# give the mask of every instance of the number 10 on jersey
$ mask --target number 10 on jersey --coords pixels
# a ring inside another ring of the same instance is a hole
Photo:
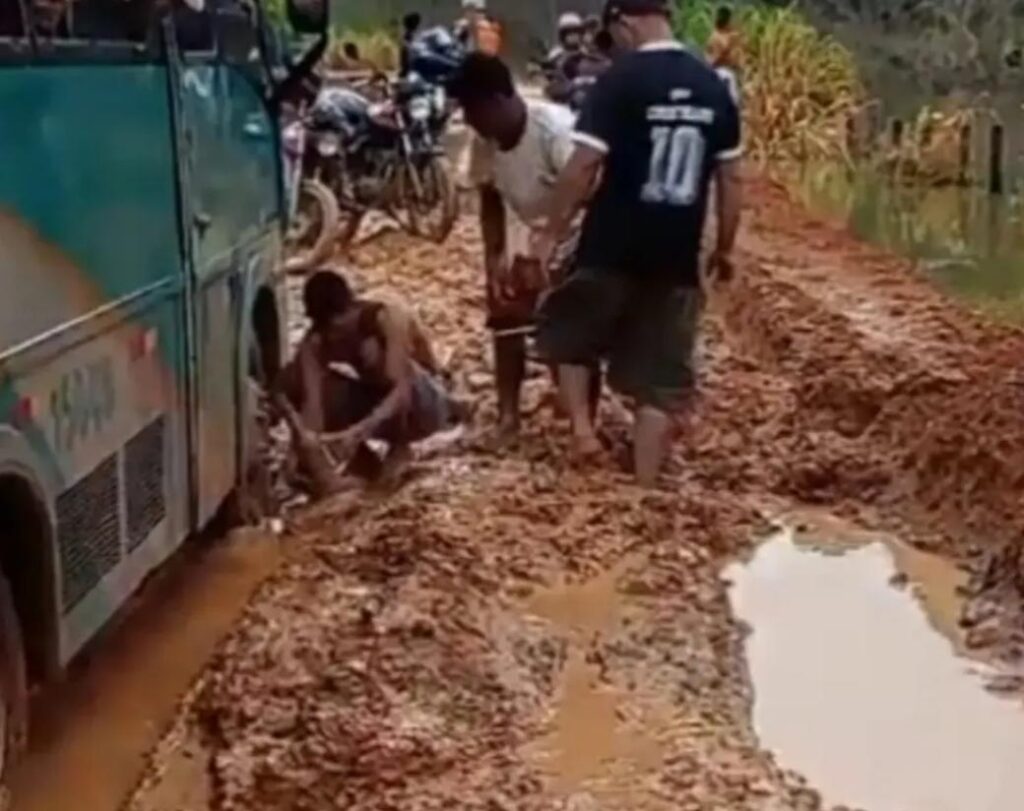
[[[661,126],[651,129],[652,146],[648,178],[641,192],[641,199],[646,203],[690,206],[696,201],[699,192],[706,145],[702,132],[695,127],[686,125],[675,127]]]

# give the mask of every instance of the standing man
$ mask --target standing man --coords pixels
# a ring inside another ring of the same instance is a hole
[[[727,6],[722,6],[717,10],[713,32],[709,39],[706,50],[707,60],[727,85],[735,101],[739,104],[740,92],[740,72],[743,66],[743,47],[741,33],[732,26],[732,9]]]
[[[500,434],[507,437],[517,434],[520,426],[520,395],[525,373],[527,334],[533,331],[534,300],[546,283],[546,275],[537,273],[531,283],[519,270],[528,270],[531,230],[540,226],[557,179],[574,152],[574,116],[564,107],[544,101],[526,101],[518,94],[510,69],[498,58],[477,53],[467,57],[449,89],[464,111],[466,121],[477,137],[472,146],[469,177],[479,190],[481,225],[488,292],[488,325],[493,333]],[[572,260],[578,236],[570,226],[559,238],[555,275],[559,275]]]
[[[411,49],[415,39],[422,25],[422,16],[417,12],[412,12],[402,17],[402,40],[400,54],[400,63],[399,74],[401,78],[408,75],[411,69]]]
[[[487,14],[486,0],[462,0],[463,16],[455,25],[455,35],[467,50],[494,56],[500,55],[502,45],[501,25]]]
[[[609,383],[635,404],[634,469],[640,484],[655,486],[669,445],[673,416],[688,406],[696,381],[693,360],[701,303],[699,257],[711,179],[716,179],[718,236],[710,261],[712,275],[725,279],[732,274],[732,253],[740,218],[740,123],[737,107],[715,72],[673,38],[668,0],[608,0],[604,24],[625,53],[600,79],[584,105],[575,133],[576,151],[558,181],[546,226],[535,236],[534,253],[545,263],[597,183],[584,223],[576,272],[546,298],[540,310],[538,340],[542,356],[559,365],[559,386],[571,422],[576,453],[585,459],[602,452],[588,407],[588,365],[603,359],[609,361]]]

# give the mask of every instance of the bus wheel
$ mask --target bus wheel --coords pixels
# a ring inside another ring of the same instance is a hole
[[[26,743],[28,714],[28,693],[24,651],[19,623],[10,587],[6,578],[0,573],[0,811],[4,808],[4,782],[10,766]]]

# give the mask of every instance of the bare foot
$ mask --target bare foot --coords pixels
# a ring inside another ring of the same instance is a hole
[[[390,448],[383,461],[380,473],[374,484],[385,487],[392,487],[398,484],[402,476],[409,467],[413,457],[411,449],[408,445],[395,445]]]
[[[592,466],[601,461],[605,454],[604,447],[596,435],[592,434],[573,434],[572,453],[574,463],[580,466]]]
[[[514,442],[519,438],[521,427],[521,422],[518,415],[500,415],[495,432],[496,440],[501,444],[509,444]]]

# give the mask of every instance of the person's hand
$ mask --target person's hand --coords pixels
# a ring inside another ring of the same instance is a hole
[[[735,267],[730,253],[718,250],[716,250],[711,255],[708,262],[708,276],[711,282],[716,283],[727,283],[732,280],[735,271]]]
[[[360,427],[356,426],[345,431],[322,436],[321,439],[335,459],[341,464],[351,459],[368,438],[366,431]]]
[[[532,259],[539,263],[541,269],[546,272],[550,270],[557,246],[557,242],[546,228],[542,230],[534,230],[531,235],[530,254]]]
[[[514,279],[510,262],[504,256],[496,257],[489,262],[488,269],[488,279],[493,299],[498,302],[506,301],[514,297]]]

